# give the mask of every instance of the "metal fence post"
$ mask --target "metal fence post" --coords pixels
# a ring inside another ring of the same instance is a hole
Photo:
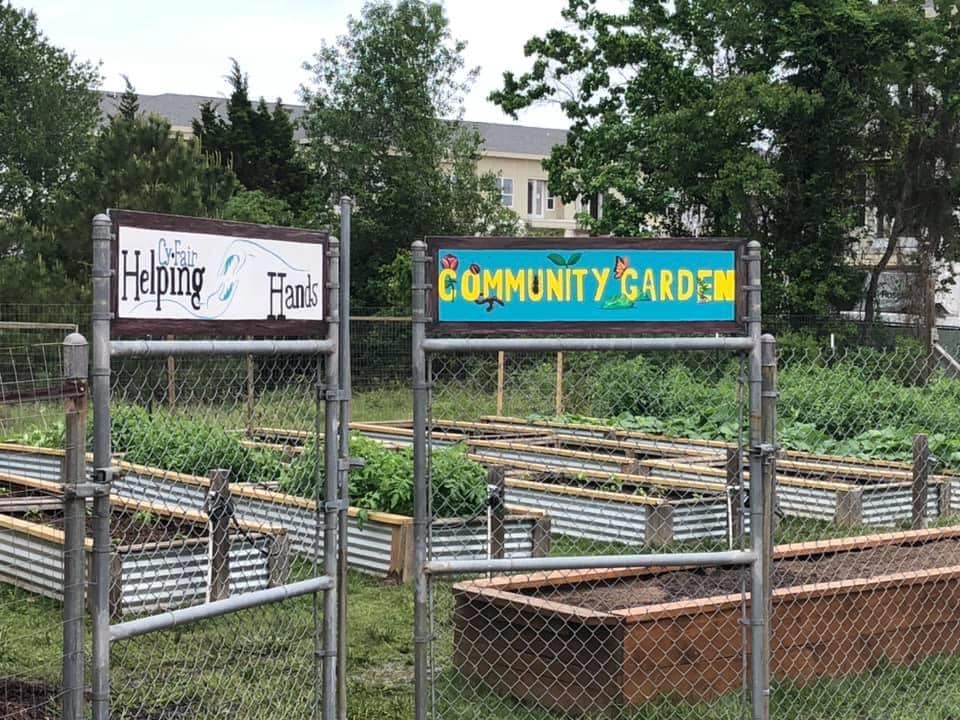
[[[67,720],[82,720],[84,716],[84,609],[85,587],[85,499],[78,487],[85,479],[85,443],[87,404],[88,342],[81,334],[73,333],[64,338],[63,356],[65,391],[65,431],[64,482],[63,625],[63,717]]]
[[[325,362],[323,390],[324,402],[324,464],[316,469],[323,477],[323,485],[318,481],[317,492],[323,487],[322,498],[318,497],[318,507],[323,507],[324,549],[324,574],[332,580],[332,587],[324,593],[322,656],[323,660],[323,701],[322,720],[335,720],[337,708],[337,663],[338,595],[337,590],[338,556],[337,552],[339,511],[338,496],[339,468],[339,407],[341,390],[339,376],[339,358],[331,354]],[[327,290],[329,299],[327,313],[329,338],[336,343],[339,338],[340,308],[340,243],[332,236],[329,241]]]
[[[756,555],[751,567],[751,592],[750,615],[751,637],[751,684],[752,720],[767,720],[769,716],[769,656],[767,607],[766,542],[764,469],[762,381],[761,300],[760,244],[752,240],[747,246],[748,284],[748,334],[754,345],[750,351],[749,372],[750,438],[750,527],[751,549]]]
[[[94,720],[109,720],[110,708],[110,599],[111,567],[110,511],[111,451],[110,384],[110,327],[112,317],[110,307],[111,277],[111,219],[105,214],[99,214],[92,221],[93,268],[92,355],[91,377],[93,401],[94,441],[94,481],[100,485],[94,499],[94,508],[92,589],[92,695]]]
[[[763,576],[765,581],[766,631],[763,657],[767,667],[765,673],[767,692],[769,692],[771,674],[770,665],[770,647],[772,632],[772,584],[774,536],[776,528],[777,489],[776,476],[776,449],[777,445],[776,432],[778,388],[777,383],[777,354],[775,338],[769,334],[764,334],[761,339],[762,347],[762,413],[763,417],[762,442],[764,449],[764,500],[763,513],[765,525],[763,564]]]
[[[426,262],[426,244],[419,240],[412,244],[413,275],[412,314],[413,319],[412,336],[413,431],[414,481],[414,553],[415,573],[414,622],[415,720],[426,720],[428,711],[429,594],[429,578],[426,572],[428,534],[430,530],[429,503],[429,479],[427,475],[427,421],[428,389],[426,369],[426,357],[423,346],[426,330]]]
[[[350,406],[351,398],[350,308],[351,264],[350,245],[352,199],[344,195],[340,202],[340,317],[338,355],[341,392],[340,413],[340,446],[339,499],[341,504],[339,522],[339,558],[337,584],[338,616],[337,720],[346,720],[347,694],[346,669],[347,649],[347,611],[348,525],[350,454],[349,446],[351,414]]]

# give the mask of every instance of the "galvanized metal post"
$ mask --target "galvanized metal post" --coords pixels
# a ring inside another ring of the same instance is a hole
[[[339,522],[339,558],[337,584],[338,616],[337,714],[338,720],[346,720],[347,696],[346,668],[347,650],[347,626],[348,521],[350,456],[349,443],[351,411],[350,294],[351,279],[350,268],[350,245],[352,200],[344,195],[340,201],[340,317],[338,354],[341,392],[340,413],[340,446],[339,499],[341,503]]]
[[[764,503],[763,512],[765,526],[763,564],[763,576],[765,580],[765,604],[766,626],[764,652],[763,656],[767,665],[765,675],[768,692],[771,678],[770,661],[770,648],[772,632],[772,581],[774,536],[776,528],[775,511],[777,507],[776,454],[777,442],[776,431],[778,391],[776,341],[772,335],[764,334],[761,339],[762,373],[762,445],[764,449],[763,462]]]
[[[412,243],[413,284],[412,303],[412,353],[414,492],[414,622],[415,720],[427,720],[428,714],[429,679],[428,675],[429,633],[429,577],[426,572],[428,536],[430,530],[429,481],[427,470],[427,424],[428,390],[425,352],[423,346],[426,336],[426,262],[426,244],[419,240]]]
[[[748,335],[752,343],[749,361],[750,446],[750,527],[751,549],[755,556],[751,569],[751,592],[750,615],[751,637],[751,684],[752,720],[769,720],[769,676],[767,599],[767,579],[765,575],[766,529],[764,510],[766,505],[763,472],[764,459],[763,444],[762,360],[761,325],[762,320],[760,246],[755,240],[747,245],[746,257],[748,274],[747,292],[748,296]]]
[[[91,376],[93,403],[94,441],[94,482],[100,486],[94,497],[92,592],[92,704],[94,720],[109,720],[110,708],[110,588],[111,579],[110,490],[112,460],[111,455],[110,383],[111,371],[110,360],[111,226],[111,219],[105,214],[97,214],[92,223],[93,267],[92,356]]]
[[[338,555],[337,551],[339,511],[338,496],[339,472],[339,407],[340,401],[339,358],[331,354],[325,362],[323,390],[324,400],[324,469],[318,468],[318,473],[323,475],[323,503],[318,497],[318,506],[323,506],[324,549],[324,574],[332,579],[332,587],[324,593],[323,634],[322,649],[323,665],[322,689],[323,693],[322,720],[334,720],[337,712],[337,661],[338,597],[337,593]],[[328,272],[327,284],[328,296],[327,317],[329,338],[335,343],[339,338],[340,308],[340,245],[336,238],[330,237],[328,249]],[[321,486],[318,477],[318,495]]]
[[[76,332],[63,339],[63,350],[65,405],[65,454],[63,464],[64,489],[63,618],[63,716],[65,720],[84,720],[84,609],[85,587],[85,500],[78,487],[85,479],[85,444],[87,405],[88,344],[86,338]]]

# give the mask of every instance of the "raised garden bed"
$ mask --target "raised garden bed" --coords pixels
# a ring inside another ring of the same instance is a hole
[[[727,498],[717,493],[668,492],[661,494],[638,494],[605,490],[574,483],[572,478],[548,472],[528,473],[507,474],[505,485],[507,501],[548,512],[551,518],[551,529],[556,534],[596,541],[639,546],[643,545],[728,537],[729,530]],[[649,490],[655,486],[646,484],[639,487]]]
[[[364,519],[358,508],[348,510],[348,564],[357,570],[407,583],[413,579],[413,518],[403,515],[369,512]],[[286,532],[292,552],[308,557],[313,556],[318,528],[322,550],[322,517],[318,518],[316,504],[312,500],[267,489],[255,484],[230,484],[236,516],[252,527],[282,527]],[[114,465],[122,472],[114,479],[113,494],[128,498],[141,498],[164,506],[196,511],[203,507],[210,483],[210,479],[121,462]],[[467,522],[457,518],[436,520],[433,525],[432,550],[434,559],[486,559],[488,549],[486,517],[480,517]],[[510,505],[504,523],[504,557],[540,557],[548,554],[550,546],[550,517],[543,511]],[[30,477],[59,478],[62,451],[0,444],[0,473],[8,468]]]
[[[209,567],[209,535],[206,515],[163,504],[111,494],[111,526],[112,544],[111,615],[116,616],[190,606],[206,601]],[[0,571],[0,580],[57,600],[62,600],[62,584],[64,541],[61,484],[50,481],[0,472]],[[236,594],[283,584],[288,576],[288,541],[284,527],[242,524],[230,534],[230,593]],[[92,524],[88,519],[85,549],[89,559],[92,555]]]
[[[666,697],[689,702],[709,701],[741,687],[743,660],[741,639],[744,598],[740,592],[742,571],[715,567],[704,571],[645,569],[558,572],[466,582],[455,585],[454,665],[463,675],[523,701],[565,711],[595,712],[612,707],[638,705]],[[935,654],[960,652],[960,527],[887,534],[782,546],[775,549],[773,605],[772,668],[775,680],[801,684],[866,672],[883,663],[905,665]]]
[[[470,446],[471,458],[479,462],[532,472],[576,476],[596,485],[619,484],[628,490],[656,487],[662,492],[726,493],[727,482],[726,455],[735,445],[719,441],[670,437],[606,426],[539,421],[531,423],[519,418],[492,416],[475,423],[435,420],[433,435],[445,443],[447,437]],[[830,522],[842,527],[891,527],[912,517],[912,476],[910,464],[884,460],[873,460],[781,450],[777,466],[779,508],[785,515]],[[960,511],[960,477],[954,472],[941,472],[929,478],[927,516],[936,517]],[[412,430],[408,421],[354,425],[355,431],[395,446],[412,443]]]

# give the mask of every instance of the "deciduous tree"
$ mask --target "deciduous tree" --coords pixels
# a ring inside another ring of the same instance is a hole
[[[395,4],[382,1],[366,4],[361,17],[349,19],[347,33],[334,44],[324,44],[307,68],[313,75],[312,87],[303,89],[308,108],[304,117],[313,169],[318,173],[317,193],[322,205],[330,208],[339,196],[347,193],[357,200],[353,231],[354,293],[360,303],[373,307],[381,302],[370,282],[414,239],[429,234],[513,231],[517,217],[502,207],[493,175],[477,176],[476,167],[480,146],[480,136],[460,123],[462,100],[475,74],[464,67],[463,43],[452,39],[442,5],[422,0],[401,0]]]
[[[894,141],[886,118],[899,105],[894,89],[935,87],[930,77],[956,73],[956,1],[943,1],[944,31],[931,37],[921,2],[871,2],[867,0],[819,0],[809,3],[734,2],[726,0],[633,0],[623,12],[604,13],[593,0],[571,0],[563,14],[565,26],[529,41],[525,52],[534,59],[531,70],[519,76],[509,73],[493,99],[510,113],[542,101],[559,101],[573,123],[566,145],[556,148],[548,162],[552,191],[569,200],[582,194],[604,193],[604,217],[588,221],[597,232],[744,235],[762,241],[765,251],[765,307],[774,313],[817,314],[851,306],[861,294],[862,278],[847,261],[858,208],[863,206],[863,176],[878,158],[918,157],[903,137]],[[918,74],[910,58],[924,54],[937,70]],[[905,117],[906,125],[925,137],[930,132]],[[941,160],[932,160],[928,168],[942,167]]]

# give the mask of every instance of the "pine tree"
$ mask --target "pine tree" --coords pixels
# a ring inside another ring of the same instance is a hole
[[[220,115],[216,106],[208,102],[201,105],[199,118],[193,121],[193,130],[205,154],[213,156],[231,167],[244,188],[249,191],[260,191],[270,198],[280,200],[296,214],[302,214],[306,206],[308,175],[304,161],[298,152],[294,136],[294,124],[279,97],[272,110],[262,97],[255,107],[249,96],[249,80],[234,58],[227,80],[232,90],[225,109],[225,117]]]

